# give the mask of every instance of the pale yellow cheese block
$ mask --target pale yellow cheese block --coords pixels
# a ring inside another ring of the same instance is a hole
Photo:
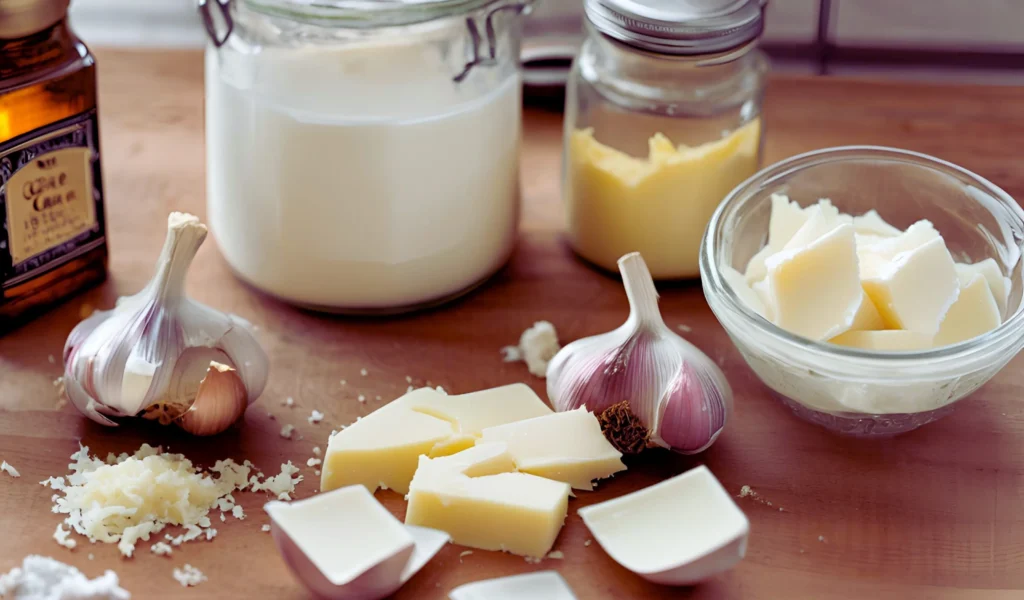
[[[943,318],[959,295],[959,281],[953,261],[942,239],[938,236],[913,249],[898,253],[884,265],[862,273],[864,290],[871,298],[886,324],[887,328],[907,330],[933,336],[937,333]]]
[[[879,312],[868,295],[862,291],[861,303],[856,313],[852,324],[850,330],[856,331],[869,330],[880,330],[885,329],[885,323]]]
[[[984,275],[977,273],[965,284],[961,285],[959,297],[946,314],[934,342],[937,347],[950,345],[979,336],[998,327],[1001,322],[1000,310]]]
[[[575,489],[593,490],[593,480],[606,478],[627,468],[621,461],[621,453],[614,448],[606,438],[596,417],[584,408],[575,410],[557,413],[484,429],[478,444],[504,442],[519,471],[568,483]]]
[[[831,343],[843,346],[878,351],[915,351],[928,349],[933,347],[933,336],[916,332],[899,330],[885,330],[881,331],[848,331],[830,340]]]
[[[441,456],[455,453],[472,446],[484,428],[553,413],[551,409],[525,384],[516,384],[462,395],[447,395],[430,388],[421,388],[408,393],[356,422],[331,438],[325,455],[321,477],[321,490],[325,491],[361,483],[372,492],[379,487],[406,494],[421,455]]]
[[[825,235],[806,245],[783,250],[769,258],[766,264],[768,269],[767,282],[774,314],[773,322],[786,330],[816,340],[827,340],[849,329],[860,306],[862,294],[853,226],[848,224],[840,224]]]
[[[725,267],[720,270],[723,278],[730,286],[739,299],[743,302],[756,313],[767,318],[768,311],[759,294],[751,288],[744,276],[734,269],[730,267]]]
[[[886,222],[879,214],[876,210],[873,209],[860,216],[853,217],[853,224],[857,233],[860,234],[884,237],[896,237],[904,232]]]
[[[772,194],[768,238],[767,243],[748,263],[745,274],[748,284],[752,285],[756,282],[764,279],[767,274],[765,263],[767,257],[781,250],[793,236],[807,221],[809,213],[783,194]]]
[[[997,262],[991,258],[972,264],[956,264],[957,272],[961,279],[961,284],[968,283],[977,273],[984,276],[989,286],[998,307],[1001,315],[1006,314],[1009,293],[1012,286],[1010,280],[1004,276]]]
[[[420,457],[419,466],[410,485],[405,523],[447,531],[454,543],[486,550],[500,550],[531,557],[543,557],[550,551],[564,522],[571,488],[568,484],[525,473],[499,471],[514,469],[514,462],[505,443],[483,443],[453,455],[436,458]]]

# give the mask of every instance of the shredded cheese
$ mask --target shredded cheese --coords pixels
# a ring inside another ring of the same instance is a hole
[[[87,446],[72,455],[69,474],[64,477],[51,477],[40,484],[55,490],[53,512],[67,515],[53,535],[57,543],[70,549],[77,545],[70,537],[72,530],[93,542],[116,543],[123,556],[131,557],[139,540],[147,540],[168,526],[181,526],[184,532],[176,536],[166,535],[167,544],[159,541],[150,548],[159,555],[166,548],[199,539],[210,540],[218,534],[211,526],[209,511],[214,508],[231,511],[236,518],[244,518],[244,511],[236,505],[232,492],[248,489],[276,494],[292,493],[302,477],[292,477],[297,470],[290,462],[282,466],[282,473],[264,480],[249,461],[239,464],[230,459],[217,461],[208,474],[197,469],[181,454],[169,454],[145,444],[133,455],[109,456],[106,462],[90,455]]]
[[[207,581],[207,578],[201,571],[189,564],[185,564],[182,569],[176,568],[173,571],[173,578],[177,581],[184,587],[196,586],[203,582]]]
[[[20,477],[20,474],[15,468],[5,461],[0,462],[0,471],[5,472],[9,475],[14,478]]]

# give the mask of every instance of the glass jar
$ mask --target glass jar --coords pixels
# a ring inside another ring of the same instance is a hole
[[[87,48],[74,34],[65,20],[69,0],[4,0],[0,2],[0,214],[4,224],[0,229],[0,332],[13,328],[43,309],[105,279],[107,258],[99,145],[95,60]]]
[[[394,0],[370,3],[359,0],[336,0],[314,4],[297,0],[231,0],[227,5],[200,2],[213,42],[206,51],[207,208],[213,233],[231,269],[253,286],[285,301],[316,310],[349,313],[395,313],[434,305],[461,295],[486,280],[508,260],[515,242],[519,212],[519,153],[521,134],[520,16],[528,7],[527,3],[489,0]]]
[[[618,257],[639,250],[656,279],[681,279],[699,277],[699,249],[704,230],[717,205],[737,185],[759,170],[763,133],[761,114],[768,61],[756,45],[763,26],[762,3],[754,0],[589,0],[585,2],[587,37],[570,73],[566,101],[563,170],[563,194],[567,209],[569,242],[581,257],[603,269],[616,272]]]

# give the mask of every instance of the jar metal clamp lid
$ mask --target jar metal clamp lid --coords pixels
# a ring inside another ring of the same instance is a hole
[[[1,0],[0,5],[0,39],[12,39],[24,37],[41,31],[61,21],[66,15],[70,0]]]
[[[587,18],[599,32],[613,39],[641,50],[664,55],[702,55],[723,52],[742,46],[759,37],[763,29],[763,11],[767,0],[585,0],[585,10]]]
[[[455,82],[463,81],[474,67],[495,65],[497,55],[497,36],[494,24],[495,16],[503,12],[522,14],[530,12],[535,0],[381,0],[370,5],[363,0],[332,0],[316,3],[305,0],[198,0],[198,8],[211,42],[218,48],[227,42],[234,28],[230,4],[240,2],[256,11],[272,16],[302,20],[315,24],[356,29],[368,29],[377,27],[409,25],[468,13],[485,7],[489,8],[483,20],[483,34],[476,19],[466,16],[466,25],[471,41],[472,56],[468,60],[463,71],[453,77]],[[485,38],[487,47],[483,49]]]

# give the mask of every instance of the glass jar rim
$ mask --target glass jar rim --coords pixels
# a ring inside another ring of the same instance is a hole
[[[247,8],[264,15],[332,27],[359,29],[370,29],[382,27],[409,25],[463,15],[493,5],[505,4],[508,0],[239,0]]]
[[[715,241],[724,226],[726,215],[751,198],[752,187],[770,183],[793,172],[840,159],[881,159],[908,163],[954,173],[969,180],[1001,203],[1004,214],[1024,227],[1024,211],[1004,190],[970,170],[930,155],[896,148],[866,145],[833,147],[812,151],[785,159],[763,169],[742,183],[726,196],[711,218],[702,243],[700,261],[701,278],[705,283],[705,294],[713,293],[716,299],[708,298],[710,304],[720,306],[748,327],[792,350],[826,356],[841,357],[842,363],[906,374],[922,370],[929,371],[944,367],[959,372],[980,362],[990,361],[992,355],[1009,349],[1016,355],[1024,341],[1024,302],[995,329],[977,337],[948,346],[917,351],[899,352],[879,352],[813,341],[783,329],[760,316],[750,309],[725,280],[717,267],[718,255]]]

